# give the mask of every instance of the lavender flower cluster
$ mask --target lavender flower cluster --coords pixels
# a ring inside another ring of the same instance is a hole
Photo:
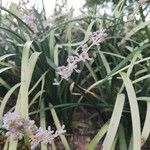
[[[105,39],[107,36],[106,29],[102,29],[100,30],[95,32],[91,32],[89,36],[89,38],[93,43],[94,45],[98,45],[102,42],[106,40]]]
[[[91,60],[88,53],[88,46],[86,44],[82,46],[82,52],[80,54],[76,52],[74,56],[72,55],[67,58],[67,66],[61,66],[57,68],[57,72],[60,76],[61,75],[62,78],[67,79],[70,77],[74,70],[75,71],[78,73],[81,71],[78,69],[77,68],[77,63],[81,61]]]
[[[49,125],[48,130],[46,130],[40,127],[39,129],[35,124],[34,120],[30,120],[29,117],[25,118],[22,118],[20,114],[16,112],[10,113],[10,112],[6,114],[5,114],[3,118],[3,128],[7,129],[6,136],[9,137],[11,136],[14,140],[20,140],[26,137],[29,137],[31,146],[31,149],[35,149],[40,143],[49,144],[57,137],[61,135],[61,134],[67,132],[63,129],[65,128],[64,124],[60,129],[58,129],[54,132]]]
[[[90,48],[94,45],[98,45],[105,40],[106,36],[107,36],[106,29],[102,29],[100,30],[95,32],[91,32],[89,36],[89,40],[93,43],[89,46],[86,44],[82,45],[81,48],[81,53],[77,52],[72,55],[68,57],[67,62],[67,66],[63,66],[57,67],[57,73],[64,79],[68,79],[71,75],[73,72],[74,71],[78,73],[80,73],[80,69],[79,71],[77,64],[78,63],[82,61],[85,62],[86,60],[88,61],[92,59],[89,56],[88,52]],[[56,78],[55,81],[54,85],[59,85],[57,81],[56,82]]]
[[[35,34],[37,31],[37,26],[35,22],[35,14],[33,10],[28,10],[28,12],[25,12],[27,13],[22,16],[21,17],[22,20],[34,31]]]

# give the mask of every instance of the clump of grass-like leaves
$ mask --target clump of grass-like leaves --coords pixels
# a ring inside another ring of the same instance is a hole
[[[102,150],[120,149],[121,150],[140,150],[148,139],[150,131],[149,127],[150,119],[150,97],[149,62],[150,58],[149,54],[150,42],[150,21],[146,21],[147,16],[143,13],[148,11],[149,7],[148,2],[140,0],[134,5],[121,0],[115,6],[112,16],[106,15],[102,16],[92,15],[85,15],[74,18],[72,13],[68,13],[47,19],[43,12],[39,13],[36,9],[30,10],[26,10],[26,14],[23,17],[24,10],[21,10],[20,16],[2,7],[0,7],[5,13],[1,19],[3,20],[0,27],[1,32],[0,36],[3,41],[1,48],[1,52],[0,63],[2,67],[0,70],[0,81],[2,90],[6,93],[1,102],[0,111],[0,119],[2,119],[8,101],[13,94],[16,99],[16,104],[10,111],[16,111],[20,113],[22,117],[36,116],[39,115],[38,120],[41,127],[45,129],[53,120],[57,129],[60,129],[63,122],[66,126],[66,129],[71,129],[70,125],[75,108],[82,108],[86,113],[86,106],[93,108],[98,111],[94,117],[101,116],[101,122],[103,125],[99,126],[98,132],[88,145],[88,150],[94,150],[99,141],[103,141]],[[98,31],[104,27],[108,36],[100,41],[101,37],[96,38]],[[71,149],[65,136],[60,134],[60,138],[66,150]],[[17,142],[10,138],[10,142],[6,141],[5,150],[9,142],[10,150],[13,145],[15,150],[17,147]],[[41,150],[48,149],[42,142]],[[51,149],[56,149],[54,141],[52,142]],[[27,22],[30,12],[32,14],[29,22]],[[141,17],[137,20],[135,19],[136,15]],[[99,40],[100,44],[92,41]],[[19,93],[16,89],[20,86]],[[1,61],[6,58],[6,62]],[[127,17],[127,21],[123,20]],[[92,36],[89,36],[92,31]]]

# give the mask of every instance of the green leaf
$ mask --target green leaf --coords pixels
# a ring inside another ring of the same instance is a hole
[[[118,94],[117,97],[115,105],[113,110],[112,117],[111,116],[109,127],[105,138],[102,146],[102,150],[110,150],[113,144],[113,142],[115,138],[117,132],[121,117],[123,110],[123,108],[125,100],[125,95],[123,94]]]
[[[147,107],[146,116],[143,128],[142,133],[142,144],[144,144],[148,138],[150,133],[150,126],[149,128],[150,122],[150,103],[148,100],[147,105]],[[150,98],[149,99],[150,101]]]
[[[120,124],[119,129],[119,134],[118,132],[119,138],[119,144],[120,150],[127,150],[127,146],[125,134],[124,128],[122,124]]]
[[[108,74],[105,78],[98,81],[93,84],[87,89],[88,91],[92,89],[98,85],[104,83],[105,82],[111,77],[119,73],[120,71],[121,73],[121,68],[129,61],[132,59],[135,54],[139,51],[141,51],[150,46],[150,44],[147,44],[135,50],[131,53],[123,60]]]
[[[16,54],[7,54],[0,57],[0,62],[8,57],[13,56]]]
[[[97,147],[96,146],[105,134],[107,132],[109,124],[109,121],[107,121],[101,128],[96,135],[92,140],[88,146],[88,150],[93,150]]]
[[[10,97],[13,93],[20,85],[20,83],[19,83],[15,85],[6,93],[6,95],[4,97],[0,106],[0,121],[2,119],[4,110],[7,102],[8,102],[8,101]],[[1,126],[0,125],[0,127],[1,127]]]
[[[61,127],[61,125],[56,112],[54,108],[51,107],[53,107],[50,103],[49,106],[51,109],[50,110],[55,124],[57,129],[60,129]],[[60,135],[61,140],[66,150],[70,150],[70,148],[66,138],[64,135]]]
[[[40,104],[40,127],[43,127],[41,128],[46,129],[46,122],[45,111],[43,111],[45,107],[44,104],[44,100],[41,100],[39,104]],[[41,150],[47,150],[47,145],[42,143],[41,144]]]
[[[121,16],[123,9],[124,4],[124,0],[120,0],[114,10],[113,13],[117,19],[118,18]]]
[[[0,69],[0,73],[1,73],[14,67],[8,67]]]
[[[137,32],[142,29],[146,26],[150,25],[150,21],[146,21],[148,22],[142,22],[134,28],[129,32],[127,34],[125,37],[125,39],[124,37],[120,43],[121,44],[125,42],[127,40],[133,35]]]
[[[141,131],[140,118],[138,105],[136,96],[135,91],[133,87],[132,83],[127,74],[122,72],[123,73],[120,73],[122,78],[125,85],[125,86],[127,93],[129,101],[131,113],[132,122],[133,134],[133,149],[136,150],[141,150]]]

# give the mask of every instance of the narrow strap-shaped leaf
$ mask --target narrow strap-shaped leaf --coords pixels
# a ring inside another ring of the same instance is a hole
[[[7,9],[2,6],[0,6],[0,10],[1,9],[7,12],[20,22],[23,24],[33,33],[33,30],[23,21],[17,16],[13,13]]]
[[[128,150],[133,150],[133,134],[132,132],[129,144]]]
[[[12,67],[6,67],[1,69],[0,68],[0,73],[1,73],[9,69],[14,68]]]
[[[146,21],[148,22],[143,22],[138,25],[129,32],[127,34],[122,40],[121,43],[123,43],[127,40],[133,35],[140,30],[146,26],[150,25],[150,21]]]
[[[9,146],[8,150],[17,150],[17,148],[18,140],[14,140],[11,136],[9,142]]]
[[[127,146],[125,134],[124,128],[122,124],[120,124],[119,129],[119,134],[118,132],[119,136],[119,144],[120,150],[127,150]]]
[[[114,139],[110,150],[116,150],[116,147],[118,139],[118,135],[117,133]],[[122,149],[121,148],[121,150],[122,150]]]
[[[7,58],[8,57],[15,55],[16,54],[7,54],[5,55],[4,55],[0,57],[0,61],[1,61]]]
[[[5,146],[4,144],[3,150],[8,150],[9,143],[9,139],[7,138],[5,142]]]
[[[0,27],[1,30],[6,30],[4,31],[10,33],[14,35],[18,38],[24,42],[26,41],[19,35],[15,32],[9,29],[2,27]]]
[[[28,115],[28,84],[29,86],[28,80],[29,82],[28,78],[32,78],[28,75],[30,75],[28,68],[29,53],[32,42],[33,41],[29,41],[25,43],[22,53],[21,71],[21,84],[19,94],[17,100],[16,108],[15,110],[20,113],[23,117],[27,117]]]
[[[53,107],[52,104],[49,104],[49,106],[51,109],[50,110],[55,124],[57,129],[60,129],[61,127],[61,125],[55,110],[55,109],[51,107]],[[61,140],[66,150],[71,150],[67,141],[66,137],[64,135],[60,135]]]
[[[37,52],[34,52],[30,57],[28,63],[28,69],[29,73],[28,82],[28,89],[30,84],[30,83],[34,69],[36,63],[38,58],[41,53]]]
[[[44,129],[46,129],[46,124],[45,111],[43,111],[45,107],[44,104],[44,100],[41,100],[40,103],[40,126]],[[41,150],[47,150],[47,145],[42,143],[41,144]]]
[[[33,93],[32,92],[39,84],[43,79],[44,77],[45,79],[45,75],[46,75],[48,71],[46,71],[46,72],[41,75],[41,76],[31,89],[30,88],[29,94]]]
[[[142,133],[142,144],[144,144],[149,136],[150,132],[150,103],[148,100],[147,105],[147,107],[146,116],[143,128]],[[150,98],[149,99],[150,101]]]
[[[148,47],[150,46],[150,44],[145,44],[147,45],[142,46],[139,48],[135,50],[131,53],[123,60],[112,70],[111,71],[104,79],[100,80],[97,82],[96,82],[90,86],[87,90],[91,90],[92,89],[98,85],[103,83],[107,81],[108,79],[114,75],[119,73],[119,71],[118,70],[122,68],[127,62],[131,60],[138,51],[142,51]]]
[[[116,101],[112,115],[109,126],[108,131],[106,135],[105,139],[103,143],[102,150],[110,150],[111,148],[116,135],[118,128],[120,122],[121,116],[122,113],[125,100],[125,95],[123,94],[118,94],[117,97]]]
[[[20,83],[19,83],[15,85],[6,93],[6,95],[4,97],[2,102],[0,106],[0,121],[2,118],[3,114],[6,104],[8,101],[13,92],[20,86]]]
[[[30,108],[35,102],[45,91],[44,90],[40,90],[40,91],[36,93],[36,95],[32,98],[31,102],[30,102],[28,107]]]
[[[7,89],[9,90],[11,87],[6,81],[1,78],[0,79],[0,85],[2,85]]]
[[[122,78],[125,85],[125,86],[128,96],[130,106],[131,114],[132,121],[133,135],[133,150],[141,150],[141,128],[140,121],[139,110],[137,101],[135,91],[133,87],[132,83],[127,74],[122,72],[123,73],[120,73]]]
[[[109,123],[109,121],[107,121],[100,129],[96,135],[92,140],[88,146],[88,150],[92,150],[95,149],[95,148],[98,143],[102,138],[104,136],[108,129]]]

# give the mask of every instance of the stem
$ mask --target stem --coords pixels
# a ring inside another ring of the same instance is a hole
[[[49,106],[51,109],[50,110],[55,124],[57,129],[61,128],[61,125],[55,110],[52,105],[53,104],[49,104]],[[64,135],[60,135],[61,140],[66,150],[71,150],[69,146],[68,142],[65,136]]]
[[[29,138],[26,134],[24,137],[25,149],[25,150],[29,150],[30,149],[30,145]]]

